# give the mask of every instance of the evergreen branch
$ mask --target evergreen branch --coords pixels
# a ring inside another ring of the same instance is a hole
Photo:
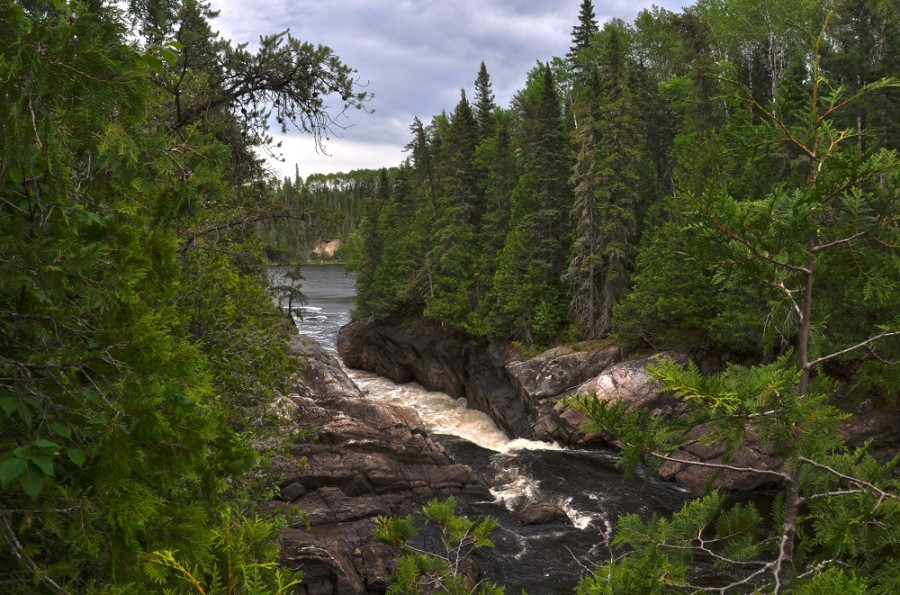
[[[742,91],[734,97],[738,100],[748,104],[753,108],[760,112],[764,117],[775,124],[780,130],[784,136],[781,140],[785,140],[789,142],[805,153],[810,159],[814,160],[816,156],[815,152],[811,150],[802,142],[794,136],[782,118],[777,117],[776,115],[754,98],[747,86],[736,80],[730,79],[726,77],[719,77],[724,81],[732,85]]]
[[[800,456],[799,461],[820,469],[824,470],[852,484],[864,487],[871,491],[879,495],[879,499],[874,508],[878,508],[885,498],[889,498],[895,500],[900,501],[900,496],[893,494],[882,489],[867,481],[844,474],[825,464]]]
[[[817,365],[829,360],[834,359],[855,350],[866,346],[878,340],[894,336],[900,336],[900,330],[881,333],[857,344],[844,349],[819,358],[808,363],[804,366],[804,370],[808,370]]]
[[[62,587],[51,578],[45,571],[41,570],[31,558],[23,555],[23,548],[10,524],[5,511],[0,513],[0,523],[6,536],[10,549],[19,562],[25,565],[30,569],[34,576],[39,578],[48,588],[49,590],[58,595],[72,595],[69,591]]]
[[[707,217],[718,230],[747,248],[751,253],[755,257],[770,263],[778,267],[808,275],[812,274],[809,268],[781,261],[772,257],[766,253],[760,251],[744,237],[739,235],[727,227],[711,212],[706,212]]]

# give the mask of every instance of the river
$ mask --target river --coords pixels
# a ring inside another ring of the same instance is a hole
[[[489,497],[460,496],[460,512],[470,516],[491,514],[501,522],[491,537],[496,547],[478,554],[478,562],[490,580],[505,586],[508,594],[519,594],[522,589],[533,595],[571,594],[579,577],[612,556],[609,545],[613,524],[621,514],[638,513],[645,518],[654,512],[666,513],[681,507],[688,496],[670,484],[654,480],[625,480],[615,467],[616,453],[606,450],[567,450],[552,444],[508,438],[485,413],[466,408],[465,399],[454,399],[446,394],[427,390],[414,383],[397,385],[386,379],[356,369],[347,372],[370,399],[384,400],[414,408],[430,431],[456,461],[471,466],[489,488]],[[354,275],[344,273],[340,265],[304,265],[302,289],[309,303],[295,310],[295,320],[301,333],[312,336],[335,356],[337,329],[349,322],[354,292]],[[558,503],[569,515],[572,525],[554,524],[523,527],[512,513],[526,503],[546,501]]]

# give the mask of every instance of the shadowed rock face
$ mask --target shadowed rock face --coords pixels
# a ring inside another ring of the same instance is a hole
[[[573,447],[614,446],[603,436],[585,433],[585,416],[565,403],[564,396],[573,393],[593,395],[599,400],[624,402],[628,408],[643,408],[660,414],[679,415],[679,402],[672,395],[660,392],[645,370],[653,358],[664,356],[685,363],[692,358],[704,373],[718,373],[725,366],[721,354],[666,352],[647,358],[628,359],[628,354],[616,347],[582,349],[555,348],[527,361],[517,361],[512,351],[489,342],[446,333],[435,325],[418,320],[408,320],[400,324],[381,324],[370,321],[356,321],[340,330],[337,349],[348,366],[373,372],[399,382],[415,381],[432,390],[441,390],[455,397],[467,397],[470,406],[488,413],[511,436],[558,442]],[[711,487],[741,491],[762,488],[772,477],[728,470],[717,474],[711,469],[671,461],[660,468],[660,476],[698,494]],[[898,408],[876,412],[863,412],[842,428],[851,446],[872,438],[876,456],[887,457],[900,450],[900,428],[896,423]],[[725,452],[701,445],[702,426],[688,432],[685,448],[671,455],[678,460],[722,464]],[[731,458],[731,466],[777,469],[782,462],[752,441]]]
[[[504,367],[510,356],[508,352],[483,340],[473,340],[460,335],[446,333],[439,326],[415,319],[400,325],[377,325],[364,321],[354,321],[342,328],[338,335],[338,351],[347,367],[369,371],[399,383],[416,382],[429,389],[444,392],[456,398],[466,398],[470,407],[488,413],[509,436],[530,437],[532,433],[528,404],[519,396]]]
[[[338,595],[384,593],[395,556],[393,548],[370,541],[373,518],[379,515],[401,515],[412,511],[431,499],[465,491],[484,492],[471,468],[453,463],[440,446],[430,440],[415,412],[388,404],[366,400],[336,361],[311,339],[295,337],[291,353],[306,367],[295,388],[295,392],[280,403],[280,411],[296,420],[299,426],[317,429],[315,436],[294,446],[292,456],[277,460],[272,471],[282,478],[279,497],[271,503],[273,507],[296,506],[307,513],[310,531],[299,528],[284,531],[281,563],[306,573],[300,592],[310,595]]]

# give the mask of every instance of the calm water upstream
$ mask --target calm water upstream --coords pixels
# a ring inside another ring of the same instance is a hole
[[[686,500],[685,494],[670,485],[656,481],[625,481],[615,467],[615,453],[602,450],[566,450],[555,445],[523,440],[510,440],[486,414],[466,408],[465,400],[426,390],[415,383],[400,385],[366,372],[348,370],[349,375],[369,397],[415,408],[425,424],[457,462],[468,464],[481,476],[491,493],[482,498],[463,498],[460,511],[468,515],[495,515],[501,522],[492,537],[496,547],[479,556],[479,563],[490,579],[506,586],[508,594],[519,594],[523,588],[532,595],[571,594],[579,576],[611,556],[608,544],[612,527],[619,514],[634,512],[647,516],[654,511],[664,512],[679,508]],[[344,273],[340,265],[304,265],[302,289],[309,301],[295,315],[301,333],[314,337],[331,353],[335,355],[337,330],[349,321],[354,292],[354,275]],[[554,501],[568,511],[572,526],[557,524],[523,528],[511,512],[527,503],[541,501]]]

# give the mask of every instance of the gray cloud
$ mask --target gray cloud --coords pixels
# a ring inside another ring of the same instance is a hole
[[[470,95],[481,60],[485,60],[499,105],[506,105],[537,61],[564,55],[570,46],[572,27],[576,24],[581,0],[544,1],[540,0],[401,0],[389,3],[370,0],[344,0],[338,3],[325,0],[212,0],[213,8],[222,11],[212,26],[234,42],[254,42],[262,35],[289,29],[295,37],[317,44],[328,45],[346,63],[357,70],[359,78],[375,96],[370,105],[374,113],[355,112],[338,122],[350,127],[339,134],[347,141],[334,140],[326,146],[334,164],[308,150],[298,153],[301,142],[286,142],[284,171],[294,172],[294,162],[300,160],[301,174],[347,169],[346,164],[354,162],[352,155],[338,155],[339,149],[360,155],[359,168],[398,164],[402,156],[399,151],[409,140],[409,126],[416,115],[425,122],[445,109],[451,111],[458,100],[461,87]],[[608,0],[593,3],[600,22],[616,17],[631,21],[639,11],[655,3],[642,0]],[[675,10],[683,3],[669,0],[656,3]],[[382,149],[397,146],[397,152]]]

